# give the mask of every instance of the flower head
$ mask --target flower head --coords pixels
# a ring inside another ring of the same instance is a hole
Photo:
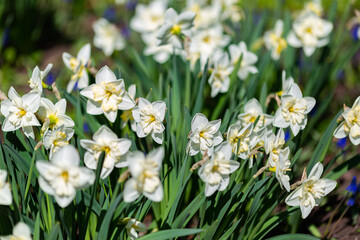
[[[2,131],[7,132],[16,130],[22,128],[26,136],[29,137],[35,138],[33,130],[33,126],[41,126],[35,115],[39,107],[40,103],[40,95],[37,93],[30,93],[23,95],[21,98],[12,86],[9,90],[8,95],[9,99],[7,99],[1,102],[1,113],[6,117],[2,125]]]
[[[42,190],[46,193],[54,196],[56,201],[60,207],[64,208],[68,206],[74,198],[76,194],[76,190],[84,188],[94,183],[95,179],[95,175],[94,172],[85,167],[79,167],[80,161],[79,155],[75,148],[71,145],[63,147],[53,155],[49,162],[47,161],[40,160],[36,162],[36,168],[40,174],[39,179],[39,184]]]
[[[294,206],[300,206],[302,214],[302,218],[306,218],[314,207],[319,205],[323,197],[325,196],[335,188],[337,184],[336,181],[328,179],[320,178],[322,174],[323,170],[323,166],[319,161],[312,169],[307,179],[302,182],[302,184],[288,195],[285,201],[287,205]]]
[[[3,240],[31,240],[31,234],[30,229],[26,224],[22,222],[18,222],[14,227],[12,233],[12,235],[3,237],[0,236],[0,239]]]
[[[126,160],[125,155],[129,150],[131,145],[131,141],[127,139],[123,138],[118,138],[116,134],[112,132],[109,128],[105,126],[101,126],[96,132],[93,136],[93,140],[84,139],[80,140],[80,143],[83,148],[87,150],[84,156],[84,161],[86,166],[91,169],[96,169],[102,152],[105,152],[105,157],[102,169],[101,175],[100,175],[103,179],[110,175],[114,168],[115,167],[119,168],[126,167],[128,163]]]
[[[150,152],[145,156],[143,152],[137,151],[130,153],[127,156],[128,165],[132,178],[128,180],[125,184],[124,189],[124,202],[132,202],[136,200],[142,194],[146,197],[155,202],[160,202],[163,197],[163,188],[159,177],[159,173],[164,156],[164,148],[160,147],[155,149]]]
[[[279,182],[281,188],[285,188],[289,193],[290,191],[290,178],[286,173],[289,171],[291,171],[290,167],[291,163],[288,158],[289,158],[289,153],[288,149],[285,149],[280,151],[278,159],[276,162],[275,167],[271,167],[270,170],[270,171],[274,171],[276,177]]]
[[[230,144],[232,147],[232,152],[236,155],[242,159],[247,159],[249,156],[250,152],[252,149],[256,144],[257,143],[255,135],[253,132],[253,123],[250,123],[244,127],[238,124],[234,124],[230,126],[227,132],[227,140]]]
[[[211,74],[209,79],[208,81],[210,85],[211,83],[211,97],[215,97],[219,92],[224,93],[228,91],[230,83],[230,75],[234,67],[230,65],[229,58],[228,54],[223,52],[219,52],[214,55],[214,66],[212,70],[211,69]]]
[[[87,113],[94,115],[104,114],[109,121],[114,122],[117,116],[117,110],[128,110],[134,107],[135,105],[134,101],[125,90],[125,85],[123,79],[118,80],[113,72],[106,66],[102,67],[96,75],[96,83],[88,86],[79,93],[88,98],[87,107]]]
[[[238,169],[240,164],[237,162],[230,159],[232,155],[232,147],[228,142],[224,142],[215,149],[214,153],[209,160],[205,162],[199,170],[198,174],[201,179],[206,183],[205,192],[205,196],[209,197],[216,191],[221,191],[225,190],[229,183],[230,177],[228,175]]]
[[[281,52],[287,47],[287,43],[285,39],[282,37],[283,31],[283,21],[281,20],[277,20],[275,24],[275,28],[272,30],[268,31],[264,34],[264,38],[265,47],[269,50],[271,50],[271,56],[273,60],[278,60],[280,57]]]
[[[44,146],[47,150],[50,150],[50,158],[52,158],[52,155],[60,149],[60,148],[65,146],[69,144],[70,139],[73,137],[74,133],[74,129],[73,129],[63,125],[58,128],[56,128],[53,130],[47,130],[44,134],[43,140]]]
[[[275,137],[275,134],[272,132],[270,132],[267,137],[267,141],[265,143],[265,151],[268,155],[269,153],[268,162],[271,167],[276,167],[279,157],[279,155],[282,149],[285,144],[285,135],[283,129],[280,129]],[[285,151],[289,151],[289,150],[288,146],[286,149],[288,149]]]
[[[237,45],[233,44],[229,46],[229,51],[231,59],[232,64],[235,66],[240,59],[241,56],[241,61],[239,69],[237,73],[237,75],[241,80],[245,80],[248,76],[250,72],[251,73],[254,74],[258,72],[258,69],[253,65],[258,61],[258,57],[253,53],[247,50],[247,48],[246,43],[242,41]]]
[[[195,155],[199,152],[203,154],[207,153],[208,157],[212,155],[214,147],[220,144],[224,140],[219,130],[221,123],[221,119],[208,122],[208,119],[202,113],[197,113],[192,120],[191,127],[190,139],[187,146],[187,150],[191,156]]]
[[[32,73],[32,75],[29,81],[30,88],[32,89],[31,92],[35,92],[39,94],[41,94],[43,91],[43,85],[45,85],[43,81],[43,80],[52,68],[53,64],[49,63],[51,64],[48,64],[44,71],[40,71],[40,69],[36,66],[34,69]]]
[[[11,191],[10,184],[6,182],[7,177],[7,173],[6,170],[4,170],[0,169],[0,205],[11,205],[12,203],[12,195]]]
[[[156,101],[151,103],[147,100],[143,98],[139,98],[139,101],[137,106],[132,109],[132,115],[136,123],[136,132],[138,137],[142,138],[147,136],[151,133],[153,140],[159,144],[162,144],[163,140],[163,133],[165,129],[164,125],[162,123],[165,117],[166,110],[166,106],[165,102],[161,101]]]
[[[63,61],[67,68],[68,68],[74,73],[72,76],[70,81],[67,86],[67,92],[69,93],[74,89],[75,85],[80,89],[87,87],[89,83],[88,74],[86,70],[86,67],[90,59],[91,52],[91,48],[90,44],[85,44],[79,51],[76,58],[65,52],[62,56]]]
[[[130,240],[134,240],[138,238],[139,235],[138,232],[145,232],[147,231],[147,227],[141,222],[133,218],[126,218],[122,221],[127,223],[125,227]]]
[[[273,124],[275,127],[284,128],[290,127],[295,137],[299,132],[299,131],[304,129],[307,123],[307,114],[312,110],[315,105],[316,101],[313,97],[303,97],[303,96],[299,87],[296,83],[292,83],[289,88],[287,92],[281,96],[281,106],[277,110],[275,114]]]

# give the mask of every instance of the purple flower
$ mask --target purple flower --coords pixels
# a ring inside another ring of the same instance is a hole
[[[343,150],[345,147],[347,142],[347,138],[345,137],[346,138],[338,139],[337,142],[337,147]]]
[[[347,204],[349,207],[353,206],[355,203],[355,195],[354,195],[348,200]]]
[[[53,73],[51,72],[49,72],[46,78],[45,83],[48,85],[52,85],[55,81],[55,77]]]
[[[356,181],[356,177],[354,176],[351,183],[351,184],[345,189],[351,193],[356,194],[357,191],[359,190]]]
[[[90,132],[89,125],[86,123],[83,124],[83,129],[85,133],[89,133]]]
[[[136,7],[137,3],[137,0],[128,0],[125,6],[127,10],[132,11],[134,11]]]
[[[109,21],[115,21],[116,17],[116,11],[114,7],[109,7],[104,11],[103,16],[105,18]]]
[[[354,25],[350,31],[352,37],[355,41],[359,40],[359,36],[358,34],[360,26],[359,24],[356,24],[355,27]]]
[[[285,142],[288,142],[290,139],[291,135],[289,130],[288,128],[285,132],[285,136],[284,139],[285,137]]]

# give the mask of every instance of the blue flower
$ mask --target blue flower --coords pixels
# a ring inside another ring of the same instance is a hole
[[[353,26],[351,30],[350,31],[352,37],[355,41],[359,40],[359,34],[358,34],[360,26],[358,23],[357,25]]]
[[[337,147],[343,149],[345,148],[347,142],[347,138],[346,137],[344,138],[338,139],[336,145],[337,143]]]
[[[108,7],[103,14],[103,17],[110,21],[114,21],[116,18],[116,11],[114,7]]]
[[[355,203],[355,195],[354,195],[348,200],[347,204],[349,207],[353,206]]]
[[[83,129],[85,133],[89,133],[90,132],[89,125],[86,123],[83,124]]]
[[[288,128],[285,132],[285,136],[284,139],[285,137],[285,142],[288,142],[290,139],[291,135],[289,130]]]
[[[359,189],[356,182],[356,177],[354,176],[351,183],[351,184],[345,189],[351,193],[356,194],[356,193]]]
[[[55,77],[53,73],[49,72],[46,78],[45,83],[48,85],[53,85],[51,84],[55,82]]]

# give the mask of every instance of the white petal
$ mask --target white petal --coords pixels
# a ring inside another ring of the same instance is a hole
[[[102,138],[107,139],[114,139],[114,140],[118,139],[118,136],[110,129],[107,126],[103,125],[96,131],[97,132],[93,135],[93,139],[96,141],[98,141]]]
[[[315,177],[317,178],[315,179],[320,179],[321,176],[323,172],[323,165],[319,162],[315,164],[315,165],[310,172],[310,175],[309,173],[308,178],[310,178],[314,176]]]
[[[136,180],[132,178],[125,183],[123,193],[123,197],[125,202],[131,202],[135,201],[139,196],[140,198],[140,193],[136,190],[134,188],[135,183],[136,185]]]
[[[161,144],[163,143],[163,135],[162,131],[161,133],[156,133],[154,130],[151,134],[151,135],[153,139],[156,143]]]
[[[87,102],[86,110],[88,114],[93,115],[99,115],[103,113],[103,111],[101,107],[101,103],[96,102],[90,99]]]
[[[195,130],[202,126],[208,123],[208,118],[207,120],[206,116],[201,113],[197,113],[193,118],[192,120],[191,127],[192,132],[193,132],[197,131]]]
[[[145,191],[143,192],[144,196],[155,202],[160,202],[163,198],[163,188],[161,184],[160,184],[156,189],[154,192],[150,193]]]
[[[218,189],[219,189],[220,185],[211,185],[207,183],[206,182],[205,191],[205,196],[208,197],[215,193]]]
[[[285,202],[287,205],[292,206],[299,206],[300,204],[299,195],[301,191],[301,187],[299,187],[297,188],[286,197]]]
[[[110,69],[108,66],[105,66],[101,68],[96,75],[96,84],[100,84],[101,82],[105,81],[106,83],[115,81],[117,80],[115,75]]]
[[[328,179],[321,179],[325,181],[325,195],[327,195],[329,193],[336,187],[337,183],[336,181]]]
[[[344,138],[348,135],[347,134],[345,131],[344,126],[345,122],[343,121],[335,130],[333,136],[334,134],[334,137],[339,139]]]
[[[72,166],[78,166],[80,162],[79,154],[75,148],[75,147],[71,145],[68,145],[63,147],[52,156],[51,162],[59,166],[65,166],[63,165]]]
[[[302,218],[305,219],[310,213],[312,209],[312,208],[309,204],[308,206],[300,205],[301,212],[302,214]]]
[[[90,58],[91,52],[91,47],[89,43],[85,45],[79,50],[79,51],[77,55],[77,60],[81,60],[82,64],[85,65],[87,64]]]
[[[166,107],[166,106],[165,102],[161,101],[157,101],[152,103],[154,109],[158,114],[158,118],[159,116],[160,121],[163,121],[165,117]]]
[[[285,121],[285,120],[282,115],[281,110],[281,108],[278,108],[275,114],[274,119],[273,125],[276,127],[282,128],[286,128],[289,127],[290,123]]]
[[[224,191],[228,185],[230,180],[229,176],[224,176],[220,183],[220,185],[218,191]]]
[[[54,196],[56,201],[60,207],[64,208],[68,206],[73,200],[75,197],[76,193],[75,189],[71,194],[70,196],[58,196],[56,195]]]

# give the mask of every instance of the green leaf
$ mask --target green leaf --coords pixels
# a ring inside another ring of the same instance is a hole
[[[281,235],[274,237],[267,239],[269,240],[318,240],[320,239],[313,236],[304,234],[283,234],[285,235]]]
[[[173,238],[197,234],[203,231],[202,229],[173,229],[169,230],[164,230],[157,232],[148,234],[142,237],[138,238],[138,240],[167,240]]]
[[[192,115],[196,115],[195,114],[200,112],[203,104],[204,96],[203,91],[204,93],[204,88],[207,76],[208,68],[208,60],[204,68],[203,72],[199,89],[197,95],[194,108],[193,107]]]

